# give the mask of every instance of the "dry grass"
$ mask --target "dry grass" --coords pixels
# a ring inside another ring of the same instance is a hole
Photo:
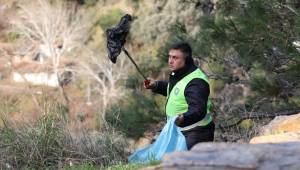
[[[84,130],[82,130],[74,135],[72,135],[65,127],[65,122],[62,117],[57,114],[51,113],[47,113],[42,116],[35,122],[20,125],[14,124],[14,122],[9,121],[2,116],[4,127],[0,129],[0,167],[17,169],[30,168],[38,169],[43,168],[59,168],[68,165],[87,163],[104,166],[124,161],[127,156],[126,152],[124,151],[126,143],[120,134],[110,129],[100,133],[96,133],[92,134]]]
[[[68,110],[55,98],[55,94],[50,95],[51,90],[46,90],[40,95],[34,95],[36,101],[35,105],[32,96],[28,94],[11,95],[11,94],[1,95],[0,108],[0,169],[22,169],[26,168],[41,169],[56,169],[76,164],[90,163],[94,165],[105,166],[125,161],[127,157],[127,153],[125,150],[127,143],[125,139],[122,135],[111,128],[106,129],[100,132],[88,130],[82,126],[77,126],[83,128],[70,129],[71,121],[68,114]],[[34,109],[36,103],[40,109]],[[28,108],[25,113],[26,108]]]
[[[271,119],[269,118],[260,118],[260,117],[256,115],[259,118],[251,119],[246,119],[241,121],[241,115],[239,116],[234,117],[230,118],[225,118],[221,116],[223,115],[218,115],[216,120],[218,125],[216,131],[215,137],[215,141],[220,142],[220,141],[245,143],[249,142],[251,139],[259,134],[262,126],[268,123]],[[257,113],[247,112],[242,113],[245,115],[249,115],[250,116]]]

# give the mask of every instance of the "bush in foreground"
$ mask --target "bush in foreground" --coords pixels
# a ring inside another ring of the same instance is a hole
[[[125,161],[127,154],[125,150],[126,143],[123,136],[112,130],[109,130],[91,135],[91,134],[83,131],[81,132],[76,132],[76,136],[71,134],[67,129],[66,131],[65,123],[60,116],[53,114],[44,115],[34,123],[29,124],[17,125],[4,119],[3,118],[4,125],[0,130],[0,165],[1,169],[20,169],[29,168],[38,169],[45,168],[56,169],[64,167],[67,165],[81,164],[88,163],[101,166],[106,166]]]

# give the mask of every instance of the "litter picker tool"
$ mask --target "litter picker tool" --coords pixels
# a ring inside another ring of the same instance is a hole
[[[126,42],[126,38],[129,32],[131,22],[133,20],[131,15],[127,14],[121,18],[119,22],[115,27],[109,28],[106,30],[107,44],[107,50],[109,59],[114,63],[116,63],[117,59],[121,52],[122,50],[125,54],[130,60],[134,65],[139,73],[144,79],[145,80],[147,80],[146,76],[144,75],[138,66],[129,53],[125,48],[124,45]]]

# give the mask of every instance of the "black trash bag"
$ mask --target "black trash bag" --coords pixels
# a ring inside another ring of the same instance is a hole
[[[120,21],[116,27],[110,28],[106,30],[107,42],[107,46],[108,56],[110,60],[115,64],[118,56],[121,52],[122,48],[126,41],[126,38],[129,32],[130,26],[132,20],[132,16],[128,14],[125,14],[120,20]]]

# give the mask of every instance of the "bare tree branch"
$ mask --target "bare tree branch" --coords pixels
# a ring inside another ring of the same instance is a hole
[[[26,47],[34,45],[34,49],[41,57],[50,59],[52,72],[56,75],[58,80],[60,80],[60,74],[65,68],[61,66],[61,59],[66,56],[66,54],[81,48],[88,37],[87,34],[91,24],[90,20],[86,18],[88,15],[81,14],[80,11],[76,13],[71,10],[74,8],[70,8],[70,4],[68,4],[64,1],[58,0],[51,1],[45,0],[39,0],[30,2],[18,1],[17,4],[19,9],[15,18],[11,20],[12,30],[21,35],[21,40],[26,41],[26,44],[21,44]],[[29,55],[27,48],[18,48],[20,53]],[[65,99],[68,105],[68,99],[62,87],[60,87],[60,90]]]
[[[90,51],[85,61],[80,61],[79,65],[82,68],[77,71],[81,75],[89,77],[90,81],[94,81],[95,83],[91,85],[91,91],[96,92],[97,99],[91,99],[91,103],[100,103],[101,107],[101,111],[99,113],[105,125],[107,125],[105,118],[105,114],[109,106],[115,103],[121,98],[125,95],[126,91],[123,86],[118,85],[119,80],[125,80],[128,76],[128,71],[129,65],[126,61],[124,56],[120,56],[117,65],[110,62],[106,55],[99,56],[94,54]]]

